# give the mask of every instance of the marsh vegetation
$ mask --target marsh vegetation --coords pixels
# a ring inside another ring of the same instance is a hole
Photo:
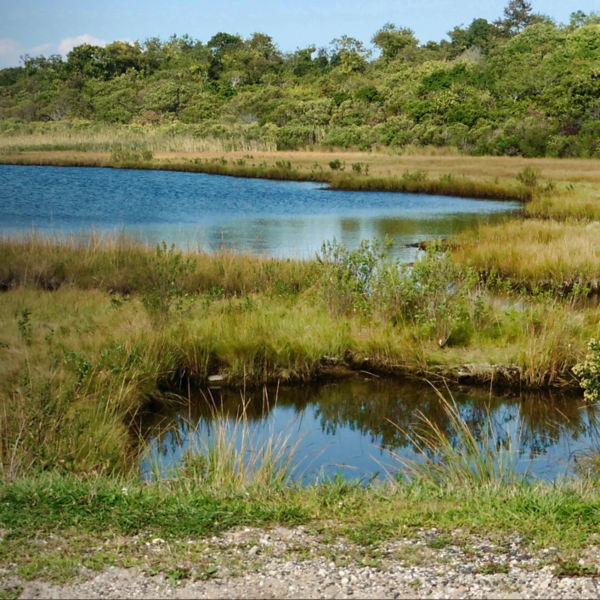
[[[357,249],[327,241],[314,260],[279,259],[232,253],[189,251],[164,243],[154,247],[122,237],[5,237],[0,242],[0,560],[17,561],[23,577],[69,575],[77,565],[136,564],[136,551],[87,553],[91,540],[146,532],[172,540],[189,535],[209,535],[239,524],[306,523],[371,547],[387,535],[409,535],[418,527],[525,535],[530,544],[557,545],[568,559],[598,539],[598,447],[577,458],[578,475],[550,486],[521,477],[497,461],[499,447],[476,440],[446,392],[439,399],[449,430],[424,417],[417,440],[424,452],[419,463],[404,464],[386,484],[352,482],[338,477],[302,488],[288,477],[295,456],[292,442],[273,438],[255,447],[232,445],[225,419],[216,419],[217,442],[190,455],[175,476],[142,484],[137,470],[144,447],[139,415],[177,403],[216,376],[220,383],[255,393],[265,384],[304,382],[355,372],[477,383],[510,390],[569,389],[596,403],[600,392],[600,263],[597,74],[599,28],[597,15],[577,14],[563,27],[529,11],[490,23],[480,19],[452,31],[450,41],[420,46],[409,31],[389,25],[374,35],[381,56],[371,61],[358,41],[342,37],[328,53],[307,48],[284,57],[262,33],[247,40],[221,33],[205,44],[186,38],[74,49],[65,61],[57,57],[27,59],[23,67],[0,70],[0,163],[87,166],[166,170],[327,183],[332,189],[416,192],[525,201],[524,214],[500,224],[484,224],[442,242],[426,244],[412,265],[400,264],[382,239],[365,240]],[[68,541],[50,545],[39,560],[37,537],[70,532]],[[172,568],[191,555],[179,547],[173,556]],[[236,425],[243,438],[247,424],[241,417]]]

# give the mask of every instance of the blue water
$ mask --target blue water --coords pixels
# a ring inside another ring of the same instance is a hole
[[[393,478],[405,468],[402,461],[423,462],[424,457],[415,442],[424,425],[420,414],[438,427],[454,447],[460,447],[461,435],[453,426],[438,395],[429,384],[358,376],[342,381],[323,384],[275,388],[246,394],[246,447],[256,451],[270,438],[280,441],[282,446],[292,450],[294,479],[307,482],[339,475],[368,482],[372,477]],[[581,398],[526,393],[516,396],[494,396],[477,389],[449,391],[443,387],[442,392],[447,399],[453,398],[461,417],[482,447],[491,449],[500,464],[520,475],[547,481],[577,473],[577,466],[591,450],[600,448],[598,425],[598,407],[585,403]],[[241,443],[241,428],[236,425],[241,405],[239,391],[211,389],[191,397],[189,405],[172,411],[146,417],[142,427],[148,450],[141,463],[141,477],[149,478],[158,473],[167,476],[180,468],[187,453],[202,453],[214,440],[219,428],[215,420],[216,411],[225,414],[226,437]]]
[[[443,238],[483,221],[491,221],[520,208],[519,203],[412,194],[331,191],[316,183],[271,181],[179,172],[0,165],[0,234],[15,235],[36,231],[43,234],[60,235],[94,232],[130,236],[152,244],[163,241],[185,248],[212,251],[222,248],[281,257],[311,258],[325,241],[336,239],[351,248],[357,247],[362,239],[389,236],[394,242],[395,252],[409,260],[416,252],[407,245],[432,238]]]

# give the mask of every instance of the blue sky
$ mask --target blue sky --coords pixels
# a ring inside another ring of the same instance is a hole
[[[204,42],[217,32],[237,33],[246,37],[257,31],[270,35],[282,51],[290,51],[313,44],[326,47],[332,39],[345,34],[368,43],[375,31],[388,22],[413,29],[420,41],[439,40],[456,25],[469,24],[476,16],[493,20],[501,15],[507,0],[192,0],[0,0],[0,67],[20,65],[19,57],[24,54],[36,55],[65,54],[74,46],[86,42],[102,45],[115,40],[140,41],[156,36],[165,40],[173,34],[187,34]],[[560,22],[567,22],[571,11],[582,10],[587,13],[599,10],[598,0],[532,0],[534,10],[548,15]]]

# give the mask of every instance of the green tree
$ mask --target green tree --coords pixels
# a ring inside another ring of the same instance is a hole
[[[510,0],[504,10],[504,19],[501,23],[508,35],[514,35],[520,32],[527,27],[535,22],[536,19],[533,13],[531,3],[526,0]]]
[[[345,74],[349,74],[353,72],[360,72],[365,70],[367,64],[367,60],[370,55],[370,51],[366,48],[362,42],[354,38],[345,35],[331,41],[335,58],[334,62],[338,65],[341,72]]]
[[[465,28],[459,26],[448,32],[452,45],[458,53],[473,47],[477,47],[486,53],[493,45],[501,33],[497,27],[483,18],[478,18],[473,20],[469,27]]]
[[[381,56],[384,61],[388,62],[395,59],[402,53],[409,49],[415,49],[418,43],[412,30],[408,28],[399,28],[391,23],[387,23],[379,30],[375,34],[372,39],[372,43],[376,45],[381,51]]]
[[[223,32],[219,32],[210,39],[207,44],[208,48],[212,51],[212,57],[208,73],[211,79],[218,79],[223,70],[223,60],[226,55],[235,52],[243,46],[243,41],[241,37],[237,35],[233,35]]]

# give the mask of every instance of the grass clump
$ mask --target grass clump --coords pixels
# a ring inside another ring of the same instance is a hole
[[[476,433],[462,417],[458,407],[451,395],[447,398],[436,390],[443,411],[447,418],[449,432],[444,430],[421,412],[416,415],[422,423],[414,435],[408,434],[420,458],[416,460],[405,459],[391,453],[401,465],[399,474],[412,480],[429,481],[434,485],[460,489],[490,486],[494,487],[517,483],[526,478],[526,474],[519,474],[515,471],[514,460],[516,451],[510,448],[502,448],[497,439],[488,413],[485,426],[487,430],[482,434]]]
[[[212,408],[212,415],[209,434],[202,434],[194,423],[183,423],[179,425],[185,432],[185,436],[192,441],[181,462],[172,473],[161,472],[160,467],[155,464],[154,471],[156,477],[161,478],[172,476],[182,487],[191,489],[200,488],[219,493],[241,494],[253,490],[263,490],[270,492],[288,487],[292,484],[294,473],[299,466],[296,450],[300,440],[292,441],[290,435],[272,433],[258,439],[252,434],[248,422],[246,398],[241,398],[241,406],[234,418],[217,407],[212,398],[205,398]],[[150,462],[153,460],[151,449],[148,449]]]
[[[582,226],[575,223],[528,219],[517,220],[494,226],[481,226],[475,233],[463,234],[456,241],[451,254],[456,261],[475,270],[484,278],[492,281],[496,278],[514,288],[521,288],[533,294],[549,291],[555,295],[585,296],[600,291],[600,248],[597,243],[600,227],[594,223]]]

